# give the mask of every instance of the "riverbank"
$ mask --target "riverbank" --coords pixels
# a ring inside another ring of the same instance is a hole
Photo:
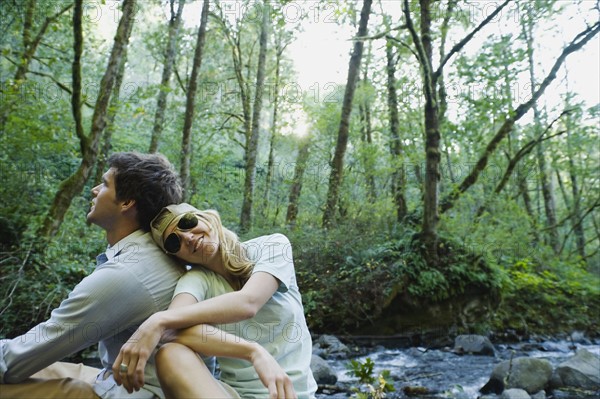
[[[390,371],[387,381],[394,386],[395,391],[387,394],[387,398],[402,398],[415,397],[431,399],[443,398],[472,399],[483,397],[491,399],[502,397],[492,393],[484,395],[479,391],[488,382],[495,367],[502,362],[524,357],[534,359],[546,359],[554,369],[581,350],[586,350],[600,357],[600,338],[587,338],[574,333],[576,339],[534,337],[524,341],[513,343],[502,342],[493,345],[494,351],[493,356],[474,355],[460,352],[451,347],[430,348],[422,347],[393,347],[399,343],[389,339],[382,339],[380,343],[375,343],[375,337],[370,338],[375,345],[357,345],[356,341],[345,341],[350,351],[347,358],[328,358],[327,362],[337,379],[336,384],[330,384],[318,393],[318,399],[338,399],[351,397],[353,388],[360,387],[358,379],[350,375],[347,368],[351,359],[364,363],[368,357],[374,363],[373,374],[378,375],[385,370]],[[543,391],[543,398],[572,399],[588,399],[600,397],[600,389],[591,391],[559,389]]]

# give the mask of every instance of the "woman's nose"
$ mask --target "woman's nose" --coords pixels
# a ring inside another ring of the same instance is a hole
[[[192,241],[194,235],[193,234],[191,231],[187,231],[183,232],[180,232],[180,236],[184,242],[188,243]]]

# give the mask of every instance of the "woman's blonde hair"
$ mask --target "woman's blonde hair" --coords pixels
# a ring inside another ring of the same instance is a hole
[[[223,226],[219,213],[215,210],[198,211],[197,215],[206,220],[211,228],[216,228],[220,244],[219,248],[223,264],[226,270],[234,277],[235,283],[233,288],[237,290],[241,289],[250,276],[254,267],[254,263],[249,260],[245,249],[239,239],[237,234]]]
[[[215,228],[219,239],[219,250],[222,262],[226,270],[230,275],[230,281],[235,291],[241,289],[252,273],[254,263],[248,257],[246,250],[235,233],[223,226],[219,213],[215,210],[207,210],[201,211],[194,207],[188,204],[183,203],[176,205],[171,205],[163,209],[154,219],[151,223],[151,229],[152,235],[156,243],[164,250],[163,234],[167,227],[184,214],[190,212],[194,213],[208,224],[211,230]]]

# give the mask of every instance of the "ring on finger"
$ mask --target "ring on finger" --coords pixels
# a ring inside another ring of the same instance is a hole
[[[119,372],[122,373],[127,373],[128,369],[128,365],[127,365],[123,363],[121,363],[119,368]]]

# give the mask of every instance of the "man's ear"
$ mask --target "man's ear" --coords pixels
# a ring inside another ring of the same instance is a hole
[[[121,208],[123,212],[128,212],[134,210],[136,205],[136,201],[132,199],[129,199],[122,202]]]

